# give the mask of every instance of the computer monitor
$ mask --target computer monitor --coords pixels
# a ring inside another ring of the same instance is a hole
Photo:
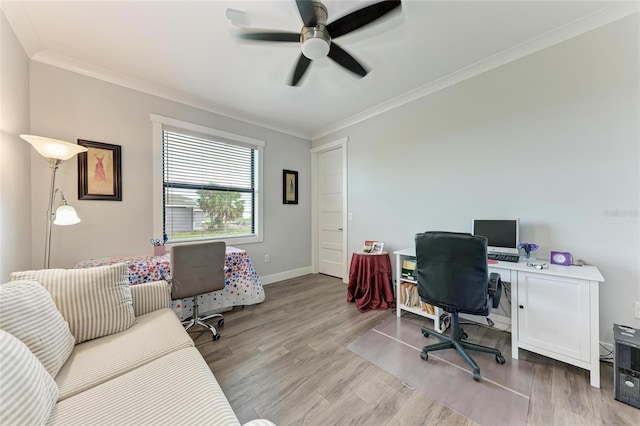
[[[480,219],[472,219],[472,234],[484,236],[488,239],[488,253],[494,253],[519,254],[518,248],[519,234],[519,219],[490,220]]]

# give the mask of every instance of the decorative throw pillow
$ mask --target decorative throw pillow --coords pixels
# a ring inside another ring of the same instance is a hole
[[[11,281],[24,279],[38,281],[51,295],[59,311],[67,322],[77,344],[84,341],[116,333],[131,327],[135,322],[130,285],[128,279],[128,263],[123,263],[83,269],[56,269],[16,272],[10,274]]]
[[[7,331],[24,343],[43,365],[52,377],[54,378],[73,350],[75,340],[69,329],[68,325],[56,307],[49,293],[38,282],[23,280],[0,285],[0,329]]]
[[[6,331],[0,329],[0,364],[2,371],[2,392],[0,392],[0,425],[40,425],[45,424],[57,400],[58,394],[58,386],[44,367],[29,350],[26,345]]]

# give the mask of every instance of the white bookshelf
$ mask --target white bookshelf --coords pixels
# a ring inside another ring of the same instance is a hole
[[[394,251],[396,264],[395,273],[395,280],[396,290],[395,294],[397,307],[396,312],[397,316],[401,317],[403,311],[412,313],[432,320],[434,324],[433,329],[439,332],[444,332],[448,326],[448,316],[443,317],[444,310],[434,306],[434,313],[432,314],[422,309],[419,302],[417,306],[408,306],[402,302],[402,288],[405,283],[417,286],[417,281],[411,278],[402,276],[402,267],[404,260],[410,260],[415,262],[415,252],[413,248]]]

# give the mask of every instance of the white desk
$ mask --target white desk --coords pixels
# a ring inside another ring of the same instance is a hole
[[[518,349],[524,349],[589,370],[591,386],[600,388],[599,341],[599,284],[604,282],[604,278],[596,266],[568,266],[550,265],[548,269],[538,270],[522,261],[517,263],[499,262],[489,264],[489,272],[498,272],[503,280],[511,283],[511,318],[500,318],[500,321],[511,321],[512,359],[518,359]],[[415,256],[415,248],[411,247],[394,252],[397,260],[396,265],[400,264],[403,258]],[[396,280],[400,281],[400,271],[396,271]],[[402,310],[399,306],[398,316]]]

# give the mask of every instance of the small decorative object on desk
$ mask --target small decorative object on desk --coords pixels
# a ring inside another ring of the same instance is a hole
[[[537,250],[539,246],[537,244],[533,243],[519,243],[517,248],[521,248],[524,250],[525,254],[525,258],[528,260],[536,260],[531,258],[531,252]]]
[[[157,239],[151,239],[150,241],[151,243],[154,247],[154,256],[161,256],[165,254],[166,252],[165,248],[165,244],[168,240],[168,238],[166,234],[163,235],[163,240]]]

